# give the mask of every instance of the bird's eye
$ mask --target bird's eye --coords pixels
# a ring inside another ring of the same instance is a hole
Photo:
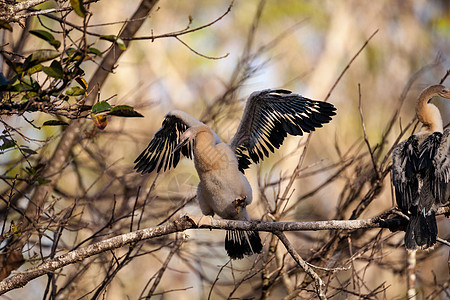
[[[444,88],[446,89],[444,89],[438,94],[441,96],[446,98],[450,98],[450,89]]]

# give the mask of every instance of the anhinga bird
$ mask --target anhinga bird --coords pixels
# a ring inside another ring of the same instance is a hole
[[[433,246],[436,242],[437,236],[437,226],[435,214],[440,205],[444,204],[449,200],[450,192],[450,129],[443,130],[443,122],[438,108],[429,102],[433,96],[438,96],[450,98],[450,90],[442,85],[432,85],[421,92],[416,104],[416,114],[419,121],[423,124],[421,130],[397,145],[393,152],[392,178],[398,206],[402,212],[409,216],[409,221],[404,239],[406,248],[410,250],[425,249]]]
[[[240,220],[250,220],[246,208],[252,201],[252,192],[251,187],[243,172],[253,162],[257,163],[281,145],[288,133],[292,135],[301,135],[312,131],[331,120],[331,116],[335,115],[335,109],[332,104],[308,99],[283,89],[273,90],[268,89],[252,93],[248,99],[240,124],[230,143],[223,143],[209,127],[187,113],[177,110],[171,111],[166,115],[161,127],[154,135],[148,146],[135,161],[135,169],[142,174],[152,172],[155,168],[157,172],[176,166],[180,160],[181,154],[189,158],[193,155],[196,169],[200,179],[197,191],[197,198],[203,214],[209,216],[216,214],[225,219]],[[227,231],[225,243],[225,247],[228,254],[232,259],[240,259],[247,255],[258,253],[262,250],[262,244],[258,232],[233,230]]]

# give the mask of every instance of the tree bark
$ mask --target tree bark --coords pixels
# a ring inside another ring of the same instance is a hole
[[[110,238],[96,243],[86,247],[80,248],[58,256],[52,259],[48,259],[38,266],[30,268],[27,270],[4,280],[0,282],[0,295],[18,287],[22,287],[33,279],[61,268],[70,264],[76,263],[88,257],[144,240],[154,238],[189,229],[201,229],[203,228],[233,230],[233,229],[271,232],[280,234],[285,231],[347,230],[378,228],[387,228],[394,229],[400,225],[401,221],[399,218],[383,219],[378,216],[370,219],[352,220],[336,220],[322,221],[300,222],[267,222],[224,220],[212,220],[211,224],[203,225],[198,228],[196,220],[189,216],[181,216],[181,217],[169,223],[154,227],[138,230]],[[298,257],[295,257],[296,261],[298,261]],[[282,242],[286,244],[286,240]]]

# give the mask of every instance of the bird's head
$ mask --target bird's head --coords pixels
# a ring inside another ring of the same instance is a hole
[[[439,87],[441,87],[439,91],[438,90],[438,95],[444,98],[446,98],[450,99],[450,89],[442,85]]]
[[[180,141],[176,146],[173,151],[174,152],[175,152],[180,149],[194,139],[196,135],[196,131],[191,128],[188,128],[180,137]]]
[[[182,147],[187,144],[191,141],[195,139],[198,135],[204,133],[209,134],[212,138],[213,134],[211,130],[208,126],[204,124],[200,124],[189,128],[181,134],[180,139],[180,141],[173,151],[174,152],[178,150]]]

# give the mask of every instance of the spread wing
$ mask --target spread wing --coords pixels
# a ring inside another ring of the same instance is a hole
[[[427,137],[421,146],[420,157],[421,169],[428,171],[430,183],[430,188],[434,198],[436,200],[436,204],[445,204],[448,200],[449,195],[447,191],[450,179],[450,129],[446,129],[443,134],[436,132]]]
[[[180,135],[190,127],[202,123],[188,114],[181,111],[170,111],[165,117],[162,123],[162,127],[156,132],[146,149],[140,154],[134,162],[136,171],[142,173],[142,174],[149,173],[156,169],[158,173],[162,169],[165,171],[172,167],[176,167],[180,160],[181,154],[189,158],[192,158],[192,141],[188,143],[176,151],[173,151],[177,145],[181,142]]]
[[[278,149],[283,142],[287,134],[296,135],[302,135],[310,132],[330,121],[336,110],[332,104],[325,102],[312,100],[282,89],[274,90],[269,89],[252,93],[248,99],[246,105],[241,122],[235,135],[229,144],[235,152],[239,163],[239,169],[242,171],[250,166],[251,161],[257,163],[265,157],[269,157],[269,152],[273,153],[275,148]]]
[[[415,202],[418,198],[419,183],[417,174],[419,169],[419,155],[418,140],[416,136],[412,135],[409,139],[398,144],[394,150],[392,156],[393,163],[392,166],[392,178],[395,191],[397,204],[404,213],[408,213],[412,205],[417,205]]]

